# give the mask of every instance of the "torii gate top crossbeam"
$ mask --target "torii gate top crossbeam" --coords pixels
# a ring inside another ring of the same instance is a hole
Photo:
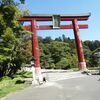
[[[35,19],[37,21],[52,21],[52,16],[55,15],[55,14],[32,14],[34,15],[24,16],[18,20],[21,21],[32,21],[30,20]],[[92,14],[88,13],[85,13],[87,14],[60,14],[60,19],[62,21],[71,21],[76,18],[76,19],[81,21],[82,20],[88,20],[88,17]],[[57,15],[57,14],[56,14],[56,15]],[[58,14],[58,15],[59,15],[59,14]]]

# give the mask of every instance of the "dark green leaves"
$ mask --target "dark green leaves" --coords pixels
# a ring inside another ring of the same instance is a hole
[[[25,2],[25,0],[20,0],[20,1],[23,5]]]

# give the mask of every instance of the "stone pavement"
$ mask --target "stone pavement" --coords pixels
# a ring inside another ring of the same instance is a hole
[[[42,85],[38,86],[33,86],[33,85],[19,92],[15,93],[12,94],[7,96],[4,100],[99,100],[100,98],[100,82],[99,80],[100,76],[96,76],[95,74],[95,76],[91,75],[89,76],[85,75],[78,77],[72,77],[72,74],[70,74],[70,77],[72,78],[64,79],[59,78],[62,80],[54,81],[55,79],[52,81],[50,81]]]
[[[87,76],[83,74],[82,75],[80,71],[76,72],[71,71],[70,73],[70,71],[68,72],[64,71],[66,72],[60,71],[56,72],[53,72],[45,73],[48,81],[49,81],[49,82],[62,80],[67,79],[73,78],[82,77]]]
[[[45,84],[41,85],[33,86],[33,85],[27,88],[26,89],[19,92],[17,92],[7,96],[8,97],[1,99],[4,100],[33,100],[33,97],[34,99],[34,100],[44,100],[42,99],[35,99],[35,98],[37,98],[38,97],[39,98],[38,96],[43,94],[41,92],[43,91],[40,89],[39,92],[38,89],[38,88],[42,88],[46,89],[47,90],[46,88],[50,87],[55,86],[59,88],[62,88],[62,86],[61,86],[56,82],[63,80],[75,78],[83,77],[87,76],[80,73],[82,72],[78,72],[66,71],[68,72],[64,71],[50,71],[45,73],[47,76],[46,75],[47,78],[47,82]],[[37,90],[39,93],[40,91],[41,94],[38,93],[37,94]],[[43,90],[44,92],[46,91],[44,90]],[[50,99],[45,99],[48,100]]]
[[[52,82],[61,80],[75,78],[82,77],[86,76],[86,74],[82,74],[81,71],[77,71],[77,72],[69,70],[42,70],[42,75],[45,76],[48,82]],[[31,78],[27,78],[29,79],[25,79],[30,81],[33,79]]]

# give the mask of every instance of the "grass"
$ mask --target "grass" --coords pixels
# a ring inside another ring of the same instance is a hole
[[[92,70],[100,70],[100,66],[96,67],[90,67],[87,69]]]
[[[19,72],[21,73],[17,73],[12,80],[11,78],[6,76],[0,79],[0,98],[1,98],[5,96],[10,93],[12,93],[16,91],[21,90],[29,86],[30,86],[31,82],[32,81],[25,81],[24,78],[26,78],[31,77],[31,73],[27,72]]]
[[[87,67],[88,70],[100,70],[100,66],[96,67]],[[75,71],[79,71],[79,70],[78,66],[77,68],[71,68],[71,70]]]
[[[32,73],[33,72],[24,71],[16,73],[15,77],[19,77],[26,78],[31,78],[32,77]]]

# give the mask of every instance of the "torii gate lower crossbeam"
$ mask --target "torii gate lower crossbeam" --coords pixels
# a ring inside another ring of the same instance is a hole
[[[58,28],[61,29],[73,29],[74,31],[75,40],[76,44],[78,59],[79,66],[80,70],[84,70],[88,69],[86,67],[86,63],[85,61],[83,49],[80,37],[79,29],[89,28],[88,27],[88,25],[87,24],[83,25],[78,25],[78,21],[81,21],[88,20],[88,19],[90,15],[90,13],[86,14],[82,14],[68,15],[60,15],[60,21],[72,21],[72,25],[62,25]],[[31,26],[24,26],[24,28],[25,28],[32,31],[33,35],[32,33],[32,54],[35,58],[35,63],[36,67],[35,65],[36,73],[39,75],[41,73],[40,68],[41,70],[40,65],[40,59],[39,54],[38,39],[36,30],[42,30],[53,29],[53,26],[51,25],[40,26],[35,23],[38,21],[52,21],[52,16],[54,15],[47,15],[43,14],[45,15],[35,15],[25,16],[19,19],[18,21],[31,21]]]

